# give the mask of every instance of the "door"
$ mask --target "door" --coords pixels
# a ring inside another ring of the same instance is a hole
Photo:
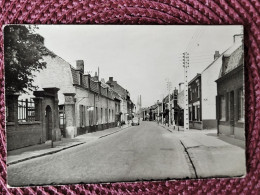
[[[234,91],[231,91],[230,94],[230,113],[229,111],[230,115],[230,129],[231,127],[230,131],[231,135],[234,135],[234,125],[235,121],[234,116],[234,106],[235,108],[234,103]]]
[[[52,140],[52,111],[50,106],[47,106],[45,111],[46,115],[45,114],[46,124],[46,140]]]

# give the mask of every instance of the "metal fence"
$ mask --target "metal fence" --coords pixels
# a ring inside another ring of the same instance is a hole
[[[24,122],[35,121],[35,105],[33,100],[30,100],[26,99],[24,100],[18,100],[18,121],[20,122]]]

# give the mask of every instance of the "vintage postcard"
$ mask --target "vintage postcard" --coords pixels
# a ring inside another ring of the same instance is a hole
[[[5,25],[4,30],[4,50],[7,148],[7,180],[10,187],[88,183],[147,181],[228,177],[241,177],[246,175],[245,142],[244,47],[243,26],[237,25],[206,26],[144,25]]]

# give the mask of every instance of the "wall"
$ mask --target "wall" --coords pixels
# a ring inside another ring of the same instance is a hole
[[[14,123],[7,123],[6,127],[7,129],[7,149],[8,151],[21,148],[28,146],[34,145],[38,144],[43,143],[42,132],[42,127],[41,122],[39,122],[35,121],[37,122],[33,122],[23,123],[19,124],[19,129],[15,130],[15,128]]]
[[[234,135],[234,137],[240,139],[245,140],[245,135],[244,122],[238,121],[238,90],[242,87],[244,86],[244,82],[243,78],[244,74],[242,65],[239,67],[235,69],[223,78],[219,80],[218,81],[217,89],[218,91],[218,95],[225,95],[230,93],[228,92],[234,91],[234,134],[233,134],[231,125],[230,124],[230,111],[228,112],[229,114],[228,120],[224,121],[218,121],[219,125],[218,127],[219,133],[220,133],[228,135]],[[230,101],[229,104],[230,106]]]
[[[55,87],[59,88],[58,94],[59,104],[64,104],[64,97],[63,93],[75,93],[75,90],[74,90],[71,71],[70,64],[61,58],[57,56],[53,58],[50,56],[43,56],[44,61],[46,61],[46,68],[43,69],[39,72],[35,71],[34,85],[38,86],[40,88],[37,90],[41,90],[43,88],[51,87]],[[29,95],[24,94],[19,98],[24,99],[29,97],[33,97],[32,92],[29,92]]]
[[[185,108],[184,95],[184,90],[179,93],[178,94],[178,98],[177,102],[180,107],[184,109]]]
[[[218,78],[222,63],[222,55],[205,69],[201,74],[201,91],[202,99],[201,97],[202,111],[202,120],[214,120],[212,124],[214,128],[214,124],[216,125],[216,103],[217,87],[217,83],[215,82]]]

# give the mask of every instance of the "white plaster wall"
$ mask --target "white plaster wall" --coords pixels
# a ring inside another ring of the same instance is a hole
[[[86,90],[79,87],[75,87],[76,91],[75,99],[76,98],[75,106],[76,126],[79,127],[80,127],[80,118],[79,107],[80,105],[89,106],[93,106],[94,108],[94,94]],[[86,114],[86,126],[89,126],[89,116],[90,115]]]
[[[220,56],[213,64],[205,69],[201,74],[201,93],[202,97],[201,101],[202,107],[202,120],[212,119],[216,119],[216,101],[217,89],[217,85],[215,81],[218,79],[219,73],[222,63],[222,56]]]
[[[122,112],[121,119],[123,121],[127,121],[127,114],[126,116],[127,112],[127,101],[123,99],[122,99],[120,103],[120,112]]]
[[[70,64],[58,56],[53,58],[50,56],[44,56],[43,58],[46,63],[46,68],[43,69],[38,72],[37,71],[33,73],[35,76],[34,81],[34,85],[39,87],[38,91],[43,89],[42,88],[52,87],[56,87],[60,89],[58,93],[59,104],[64,104],[64,97],[63,93],[72,93],[76,92],[72,84],[73,83],[72,78],[71,70],[70,68]],[[23,94],[23,95],[19,97],[22,99],[30,97],[33,97],[33,92],[29,92],[29,94]]]

